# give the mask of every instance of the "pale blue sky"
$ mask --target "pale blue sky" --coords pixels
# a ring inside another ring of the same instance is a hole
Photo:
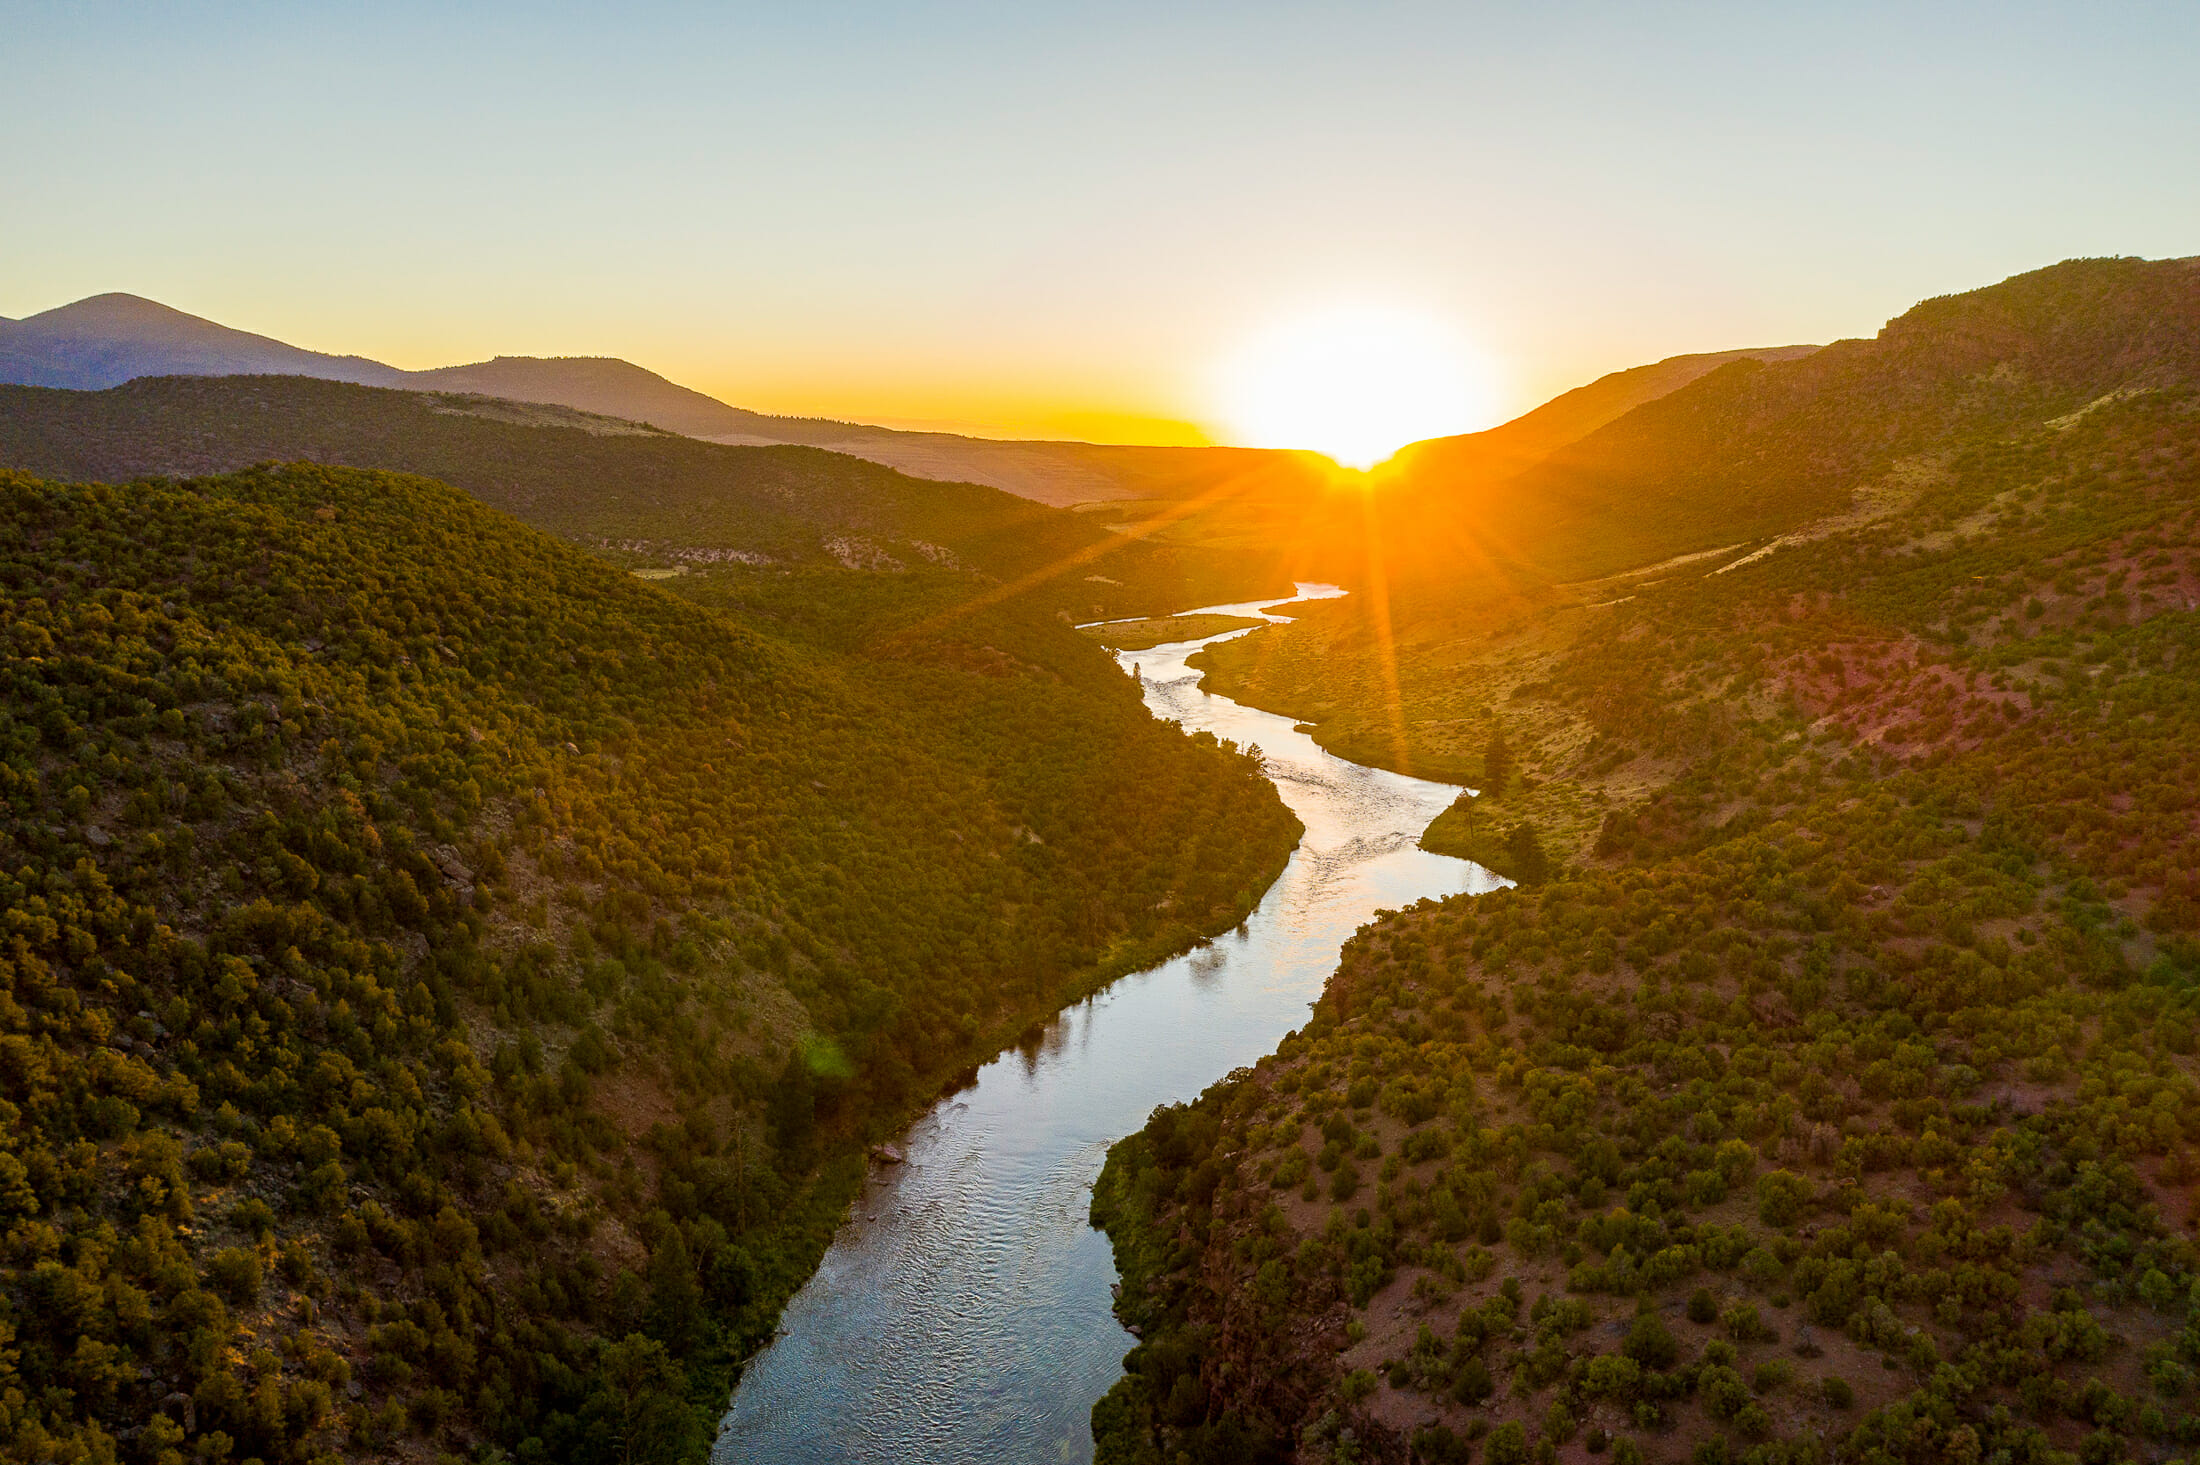
[[[1201,418],[1211,363],[1280,314],[1342,300],[1400,304],[1438,316],[1499,359],[1512,408],[1608,369],[1681,351],[1869,333],[1912,301],[2078,254],[2200,254],[2200,4],[1640,4],[491,6],[1,4],[0,314],[18,316],[100,290],[126,289],[302,344],[420,366],[504,353],[619,353],[747,406],[1071,428],[1079,411]]]

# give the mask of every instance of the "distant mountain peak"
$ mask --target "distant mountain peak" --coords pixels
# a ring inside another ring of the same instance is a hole
[[[148,325],[192,329],[229,336],[251,335],[141,296],[125,292],[108,292],[90,296],[24,318],[14,324],[49,334],[81,335],[125,330],[140,334]],[[268,340],[272,338],[252,336],[255,340]]]
[[[0,325],[0,381],[76,389],[101,389],[146,375],[191,375],[294,374],[373,385],[391,385],[404,374],[384,364],[353,356],[337,356],[296,347],[266,336],[238,330],[132,293],[106,292]]]
[[[96,309],[113,308],[137,309],[170,316],[183,316],[189,313],[150,298],[123,291],[100,292],[37,314],[44,317],[54,317]]]

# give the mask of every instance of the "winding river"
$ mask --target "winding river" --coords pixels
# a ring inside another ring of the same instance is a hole
[[[906,1164],[876,1167],[817,1272],[784,1311],[781,1336],[742,1376],[714,1449],[713,1465],[811,1465],[815,1462],[1077,1462],[1090,1460],[1089,1410],[1120,1374],[1120,1358],[1135,1343],[1111,1315],[1112,1255],[1106,1238],[1087,1224],[1089,1193],[1110,1142],[1141,1127],[1154,1106],[1192,1098],[1225,1074],[1266,1054],[1304,1020],[1347,939],[1379,909],[1502,884],[1478,865],[1418,850],[1417,837],[1458,789],[1354,764],[1322,751],[1289,720],[1203,692],[1185,660],[1202,646],[1246,631],[1118,655],[1142,674],[1146,701],[1155,714],[1262,750],[1281,795],[1307,827],[1301,844],[1253,914],[1237,929],[1059,1013],[1035,1047],[1009,1050],[979,1071],[976,1085],[943,1100],[905,1135]],[[1281,621],[1286,606],[1344,592],[1302,583],[1294,600],[1202,608]]]

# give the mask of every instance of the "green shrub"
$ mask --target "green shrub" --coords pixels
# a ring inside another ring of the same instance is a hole
[[[1761,1176],[1757,1184],[1758,1216],[1764,1225],[1784,1230],[1800,1219],[1815,1191],[1809,1179],[1785,1170],[1776,1170]]]
[[[1623,1353],[1645,1369],[1660,1370],[1671,1367],[1679,1355],[1678,1345],[1662,1318],[1655,1313],[1646,1311],[1637,1314],[1629,1325],[1622,1347]]]
[[[1775,1330],[1765,1323],[1755,1305],[1745,1302],[1732,1305],[1721,1315],[1721,1323],[1730,1338],[1739,1343],[1774,1341],[1777,1337]]]
[[[1632,1399],[1640,1385],[1642,1366],[1636,1359],[1625,1354],[1602,1354],[1589,1359],[1582,1370],[1581,1391],[1590,1398],[1609,1399],[1623,1403]]]
[[[249,1249],[231,1247],[218,1251],[208,1258],[206,1268],[208,1278],[221,1293],[233,1303],[245,1305],[257,1300],[263,1281],[262,1267],[257,1255]]]

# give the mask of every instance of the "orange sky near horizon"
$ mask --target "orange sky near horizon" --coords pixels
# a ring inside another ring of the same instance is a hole
[[[1217,372],[1263,334],[1344,302],[1377,302],[1458,338],[1491,371],[1430,434],[1486,426],[1604,373],[1678,354],[1866,336],[1915,302],[2077,256],[2200,252],[2200,191],[2163,182],[2200,173],[2199,7],[2168,0],[1766,6],[1735,0],[1674,8],[1591,0],[1532,6],[1377,0],[1365,5],[968,3],[582,7],[284,4],[124,7],[93,3],[9,9],[14,70],[0,96],[0,189],[20,227],[0,230],[0,316],[118,289],[313,349],[426,368],[503,355],[614,355],[751,410],[1013,436],[1180,443],[1242,440]]]

